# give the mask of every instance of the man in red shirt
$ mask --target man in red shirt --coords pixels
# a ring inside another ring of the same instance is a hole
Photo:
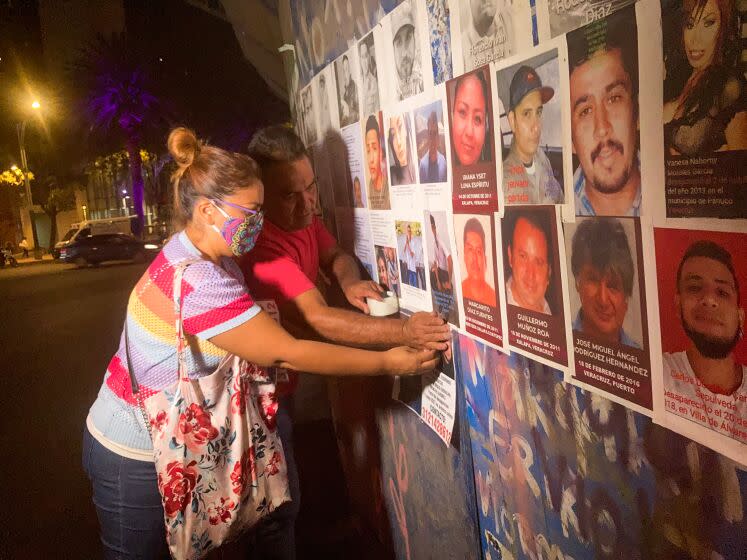
[[[445,350],[450,336],[448,325],[435,313],[417,313],[408,318],[377,318],[369,316],[366,298],[382,299],[383,289],[373,281],[361,279],[358,266],[354,258],[342,250],[315,214],[317,206],[317,185],[310,157],[303,142],[288,126],[276,125],[261,130],[255,134],[249,146],[249,154],[260,165],[265,189],[264,208],[265,216],[264,227],[255,247],[240,263],[250,292],[257,302],[272,300],[270,305],[277,308],[283,326],[296,336],[320,338],[340,344],[361,347],[386,347],[400,345]],[[284,519],[280,514],[274,517],[280,525],[270,538],[284,548],[292,546],[294,521],[299,499],[297,475],[292,454],[292,432],[286,403],[282,398],[278,415],[278,428],[285,448],[293,506]],[[324,268],[339,284],[348,302],[366,314],[328,306],[316,284],[320,266]],[[287,389],[278,388],[280,393],[292,393],[296,382],[292,379]]]

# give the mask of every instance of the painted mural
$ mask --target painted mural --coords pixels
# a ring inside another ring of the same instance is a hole
[[[747,550],[747,472],[733,461],[651,422],[647,417],[563,382],[560,373],[516,354],[509,356],[462,336],[458,363],[461,367],[472,448],[482,550],[484,559],[684,558],[743,559]]]

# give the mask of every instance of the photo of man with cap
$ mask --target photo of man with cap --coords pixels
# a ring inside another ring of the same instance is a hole
[[[503,189],[505,204],[563,204],[563,190],[555,176],[549,160],[543,150],[539,149],[542,132],[543,106],[553,98],[555,92],[551,87],[543,86],[540,76],[531,66],[523,65],[514,73],[509,89],[508,120],[513,136],[508,154],[503,162]]]
[[[392,39],[394,58],[397,77],[396,84],[396,100],[401,101],[424,90],[417,34],[411,0],[406,0],[391,14],[391,21]]]

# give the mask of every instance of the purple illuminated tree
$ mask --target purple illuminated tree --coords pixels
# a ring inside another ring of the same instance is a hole
[[[82,116],[90,133],[120,134],[128,154],[132,185],[133,206],[137,215],[136,235],[142,234],[144,222],[143,195],[144,187],[140,149],[146,129],[160,120],[160,101],[155,93],[148,61],[150,57],[145,56],[130,44],[124,34],[114,34],[108,37],[100,36],[83,48],[72,69],[75,86],[80,92]]]

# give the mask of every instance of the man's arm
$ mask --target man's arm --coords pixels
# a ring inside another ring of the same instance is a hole
[[[375,318],[352,311],[328,306],[320,292],[314,287],[280,306],[280,312],[283,323],[289,331],[298,336],[307,336],[311,334],[301,326],[307,326],[312,330],[312,334],[335,343],[366,348],[380,348],[400,345],[437,350],[445,350],[450,336],[449,327],[437,314],[424,312],[416,313],[408,319],[394,318]]]
[[[367,296],[382,302],[383,289],[375,282],[361,280],[358,266],[355,260],[337,245],[334,246],[320,254],[320,263],[323,268],[330,270],[337,281],[350,304],[367,314],[369,310],[366,301]]]

